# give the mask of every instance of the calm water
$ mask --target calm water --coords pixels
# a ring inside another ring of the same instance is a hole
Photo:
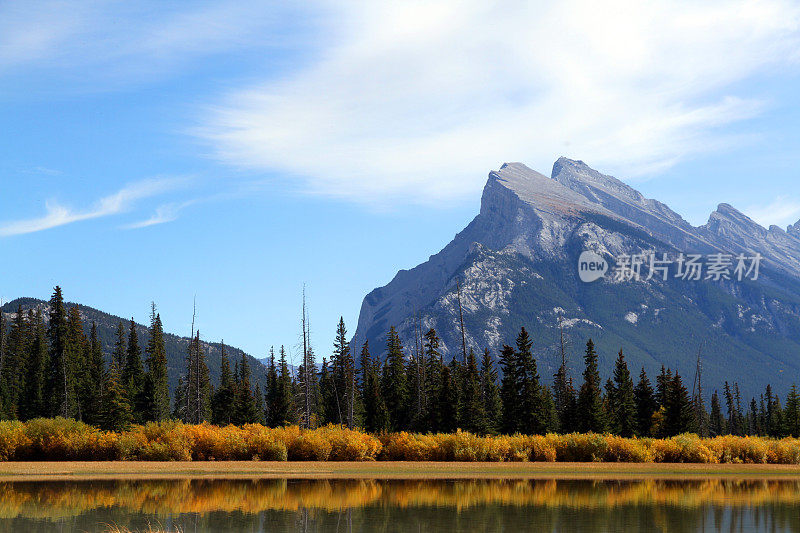
[[[0,532],[13,531],[107,531],[110,524],[141,530],[152,524],[173,530],[176,525],[185,533],[239,531],[249,532],[302,531],[346,532],[355,531],[416,532],[452,531],[505,532],[530,531],[800,531],[800,481],[742,481],[720,480],[680,481],[651,480],[601,481],[542,480],[422,481],[193,480],[123,481],[16,482],[0,483]]]

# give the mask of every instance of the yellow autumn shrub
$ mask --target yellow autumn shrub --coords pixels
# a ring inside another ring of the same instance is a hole
[[[0,421],[0,461],[9,461],[18,459],[31,444],[30,440],[27,436],[25,430],[25,426],[22,422],[16,421]]]
[[[708,439],[700,439],[696,434],[683,434],[667,439],[647,439],[652,457],[652,462],[663,463],[715,463],[719,462],[718,457],[714,451],[707,445]]]
[[[330,456],[332,448],[330,440],[320,431],[309,430],[301,433],[289,443],[287,451],[289,460],[298,461],[327,461]]]
[[[375,460],[382,447],[381,442],[373,436],[366,433],[337,426],[331,425],[316,430],[322,437],[327,438],[331,445],[329,460],[334,461],[362,461]]]
[[[605,435],[592,433],[573,433],[562,435],[550,435],[549,439],[556,451],[556,460],[560,462],[595,462],[602,461],[608,449],[608,443]]]
[[[800,464],[800,440],[790,437],[779,440],[771,440],[767,442],[767,462],[773,464]]]
[[[720,462],[725,463],[745,463],[762,464],[767,462],[767,457],[768,447],[765,440],[757,437],[745,437],[728,435],[713,438],[709,440],[709,447],[714,451]]]

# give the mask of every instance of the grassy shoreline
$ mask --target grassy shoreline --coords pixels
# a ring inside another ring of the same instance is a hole
[[[60,461],[56,462],[0,462],[0,481],[27,481],[97,479],[168,479],[172,478],[269,479],[551,479],[646,479],[736,478],[749,479],[800,479],[800,465],[750,464],[642,463],[560,463],[538,462],[516,463],[478,462],[424,462],[384,461],[379,462],[249,461],[162,462],[146,461]]]

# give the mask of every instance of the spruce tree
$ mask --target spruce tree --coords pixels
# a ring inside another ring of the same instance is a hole
[[[49,400],[49,416],[61,416],[65,418],[75,418],[78,413],[78,408],[75,387],[75,371],[74,362],[70,358],[68,347],[67,313],[61,289],[57,285],[49,303],[50,313],[48,329],[49,359],[50,367],[48,373],[45,397]]]
[[[84,334],[84,330],[80,313],[78,307],[73,307],[68,310],[67,317],[67,341],[66,345],[67,359],[72,362],[74,385],[76,395],[76,416],[80,419],[84,419],[85,403],[90,403],[94,391],[88,390],[86,379],[89,357],[89,347],[88,342]]]
[[[133,419],[132,409],[125,390],[121,381],[121,374],[118,368],[117,363],[112,361],[111,367],[106,375],[105,385],[103,389],[103,414],[101,427],[106,430],[113,431],[122,431],[128,429]]]
[[[101,344],[98,335],[97,325],[94,321],[91,326],[86,369],[83,375],[82,385],[83,391],[81,402],[83,410],[83,419],[88,423],[97,426],[102,425],[104,391],[106,379],[106,373]]]
[[[119,321],[116,328],[114,349],[112,353],[111,362],[116,364],[120,372],[124,369],[126,360],[127,344],[125,326],[123,322]]]
[[[24,400],[21,406],[21,419],[26,420],[48,416],[50,408],[46,396],[46,391],[49,363],[49,354],[47,333],[41,309],[37,308],[30,321],[31,339],[28,356],[27,373],[25,381]]]
[[[337,393],[336,380],[332,374],[328,364],[327,359],[323,358],[319,380],[319,385],[321,404],[321,422],[323,425],[328,424],[342,424],[341,402],[344,399],[339,397]]]
[[[136,324],[131,317],[128,329],[128,337],[124,368],[123,366],[121,377],[123,385],[126,388],[127,396],[132,408],[134,417],[134,422],[141,423],[147,419],[147,415],[148,407],[145,394],[145,377],[139,344]]]
[[[674,436],[689,431],[692,420],[692,410],[688,392],[682,382],[680,375],[676,372],[674,376],[669,382],[667,390],[664,419],[664,432],[667,437]]]
[[[388,333],[387,346],[387,357],[381,381],[381,391],[389,414],[390,426],[393,431],[400,431],[406,429],[407,419],[407,402],[408,394],[405,367],[405,359],[402,344],[396,330],[393,325]]]
[[[389,413],[382,394],[381,385],[381,375],[380,364],[377,358],[371,358],[368,341],[362,346],[361,354],[362,380],[364,411],[364,427],[368,432],[381,433],[388,431],[390,426]]]
[[[170,402],[168,382],[167,359],[162,322],[160,316],[156,311],[155,303],[151,303],[151,319],[148,342],[145,351],[146,355],[147,373],[145,377],[145,396],[144,400],[147,410],[147,419],[157,421],[163,421],[170,418]]]
[[[337,422],[346,424],[348,428],[353,428],[355,421],[355,414],[358,410],[357,401],[357,390],[355,361],[347,337],[347,332],[343,318],[341,316],[337,327],[331,364],[334,383],[334,390],[338,400],[337,416],[341,412],[341,417]]]
[[[494,366],[490,350],[485,348],[481,363],[480,375],[483,405],[487,423],[487,432],[493,434],[498,432],[500,426],[502,404],[500,397],[500,392],[498,384],[498,374]]]
[[[458,391],[457,379],[453,376],[457,371],[457,362],[454,358],[449,365],[443,365],[442,370],[441,386],[437,403],[437,407],[439,415],[438,427],[440,432],[451,433],[458,429]]]
[[[0,387],[0,418],[16,419],[19,417],[24,391],[24,381],[26,377],[26,364],[30,340],[29,329],[20,304],[16,312],[7,335]]]
[[[267,373],[267,382],[265,388],[265,422],[268,427],[277,427],[280,422],[276,423],[274,410],[276,403],[276,398],[278,386],[278,373],[275,358],[274,347],[271,347]]]
[[[545,434],[550,428],[548,422],[548,415],[535,359],[532,354],[532,342],[526,329],[522,327],[516,340],[517,350],[517,368],[519,381],[518,386],[520,394],[519,400],[520,406],[520,412],[519,429],[525,434]]]
[[[480,435],[484,435],[488,433],[488,426],[482,389],[481,376],[478,367],[474,351],[470,349],[463,375],[461,397],[461,413],[460,417],[462,429]]]
[[[725,421],[722,412],[717,391],[715,389],[711,398],[711,411],[709,419],[709,431],[711,438],[725,434]]]
[[[579,392],[577,404],[577,413],[578,429],[583,432],[603,433],[606,428],[606,423],[597,358],[593,342],[590,338],[587,344],[584,358],[585,364],[585,370],[583,374],[584,381]]]
[[[787,396],[786,403],[783,413],[784,421],[784,434],[795,438],[800,437],[800,395],[796,384],[793,384]]]
[[[440,408],[439,401],[441,396],[442,384],[442,375],[444,366],[442,356],[439,350],[440,346],[440,340],[435,330],[432,328],[423,335],[423,347],[425,362],[425,394],[428,400],[428,406],[425,427],[429,432],[436,432],[440,431],[440,424],[443,413],[440,412]]]
[[[658,407],[658,402],[656,399],[653,388],[645,371],[644,367],[642,367],[639,380],[634,391],[634,397],[636,408],[636,434],[641,437],[646,437],[651,436],[652,418]]]
[[[569,376],[564,354],[562,354],[562,360],[558,370],[554,376],[553,387],[553,396],[558,423],[557,427],[557,431],[561,433],[569,433],[575,430],[575,420],[576,400],[575,391]]]
[[[519,386],[519,378],[518,359],[515,349],[505,344],[500,352],[500,358],[499,362],[503,372],[503,376],[501,382],[500,395],[502,406],[502,417],[500,427],[502,433],[510,435],[518,432],[520,428],[521,406],[519,401],[519,397],[521,393]]]
[[[234,407],[235,387],[234,378],[226,351],[224,342],[221,342],[220,384],[214,391],[212,401],[212,422],[216,425],[223,426],[234,423]],[[274,369],[274,354],[273,356],[273,371]]]
[[[287,424],[296,423],[298,419],[296,407],[294,403],[294,399],[292,377],[287,362],[285,349],[281,345],[280,352],[280,372],[278,377],[276,390],[273,402],[270,408],[271,416],[270,425],[277,427]]]
[[[633,436],[637,429],[637,413],[634,386],[627,364],[624,358],[623,351],[620,350],[616,361],[613,375],[615,390],[615,400],[611,410],[611,429],[613,433],[625,437],[629,437]]]
[[[234,403],[234,420],[237,425],[257,423],[262,420],[261,413],[256,396],[260,397],[260,393],[255,394],[252,387],[250,369],[246,354],[242,351],[241,360],[238,365],[238,374],[236,377],[236,381]]]
[[[426,376],[427,366],[422,352],[416,348],[409,361],[407,367],[407,379],[409,394],[409,427],[414,431],[424,431],[427,429],[429,416],[429,405]]]

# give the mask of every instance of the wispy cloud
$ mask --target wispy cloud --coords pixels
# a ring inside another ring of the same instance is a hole
[[[28,0],[24,2],[0,2],[0,72],[57,73],[61,91],[76,86],[89,90],[112,89],[180,74],[197,59],[229,52],[293,46],[292,35],[304,35],[297,21],[307,19],[298,15],[302,10],[301,5],[275,1],[259,2],[242,2],[234,1],[166,3],[150,0],[138,2],[68,2],[61,0]]]
[[[206,141],[219,159],[237,167],[281,172],[297,179],[308,192],[366,201],[400,197],[431,204],[474,195],[485,179],[485,171],[509,160],[522,160],[546,172],[557,155],[578,157],[620,175],[659,172],[692,155],[728,148],[744,140],[729,133],[727,126],[759,115],[769,103],[763,94],[748,94],[734,85],[770,69],[796,68],[800,46],[800,5],[787,0],[684,2],[657,0],[653,2],[571,0],[549,3],[496,3],[478,0],[462,2],[342,2],[329,14],[327,40],[317,58],[281,80],[267,80],[233,92],[209,108],[195,134]]]
[[[171,177],[167,178],[152,178],[132,183],[113,194],[99,199],[90,209],[78,210],[64,206],[52,201],[46,202],[46,213],[39,217],[0,223],[0,237],[4,237],[27,234],[42,231],[77,222],[115,215],[128,211],[138,201],[161,194],[174,189],[186,183],[187,179],[180,177]]]
[[[800,217],[800,199],[783,196],[777,196],[770,204],[765,204],[752,206],[744,211],[754,220],[766,228],[772,225],[778,225],[784,227],[796,223]]]
[[[194,204],[197,203],[197,199],[179,203],[169,203],[158,206],[152,216],[146,219],[123,226],[124,229],[139,229],[175,221],[178,217],[181,210]]]

